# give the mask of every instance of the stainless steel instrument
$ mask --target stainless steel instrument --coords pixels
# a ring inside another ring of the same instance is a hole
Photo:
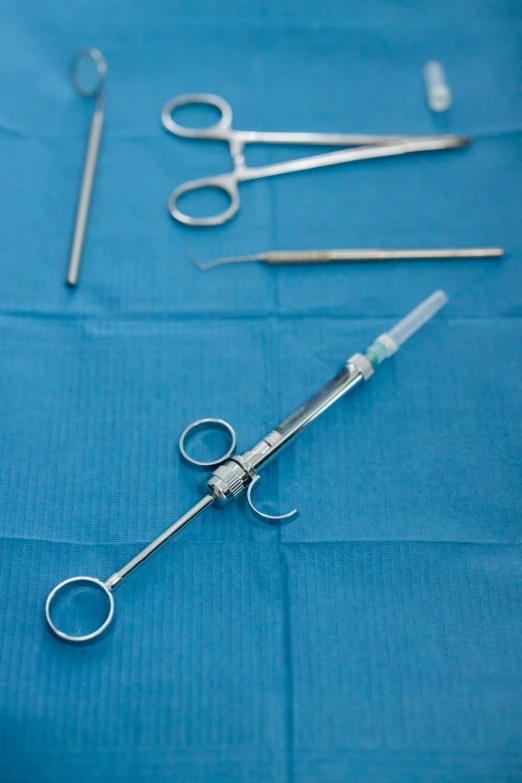
[[[406,260],[453,260],[490,259],[503,257],[504,252],[503,248],[497,247],[479,247],[473,248],[413,249],[346,249],[316,250],[293,250],[271,251],[250,255],[226,257],[221,257],[205,264],[201,263],[194,253],[188,250],[188,255],[196,266],[203,272],[219,266],[235,263],[252,262],[260,262],[270,265],[321,264],[333,262],[376,262]]]
[[[67,579],[56,586],[48,596],[45,608],[47,623],[57,637],[68,643],[87,643],[98,639],[109,627],[114,616],[114,589],[136,568],[210,505],[223,506],[246,492],[248,505],[258,518],[270,524],[284,524],[296,518],[297,509],[279,516],[264,513],[257,509],[252,498],[252,491],[260,479],[259,471],[311,423],[343,396],[369,379],[374,374],[374,367],[390,356],[448,301],[444,291],[436,291],[390,330],[377,338],[363,354],[356,353],[350,357],[341,371],[314,396],[250,449],[240,454],[234,454],[235,432],[229,424],[220,419],[205,419],[194,422],[180,435],[180,450],[185,459],[198,466],[217,465],[208,481],[209,491],[190,509],[125,565],[104,581],[88,576],[78,576]],[[53,619],[53,607],[57,599],[68,590],[78,586],[90,587],[105,596],[106,617],[93,632],[76,635],[60,630]],[[225,454],[216,460],[202,462],[189,456],[185,446],[188,436],[195,431],[208,426],[223,429],[230,435],[231,443]]]
[[[73,287],[77,285],[93,185],[98,157],[104,118],[104,98],[103,89],[107,72],[107,66],[101,53],[97,49],[91,48],[79,53],[73,64],[72,75],[73,84],[77,92],[84,97],[96,97],[95,108],[91,124],[78,205],[67,277],[67,283]]]
[[[225,223],[238,212],[240,204],[238,184],[246,181],[355,161],[419,152],[466,147],[472,142],[469,138],[454,135],[420,136],[397,135],[393,136],[291,132],[235,131],[232,126],[232,109],[224,99],[212,94],[185,94],[170,100],[164,107],[161,114],[161,121],[166,130],[179,137],[206,140],[220,140],[228,143],[233,166],[232,172],[189,181],[177,187],[171,194],[168,204],[172,217],[188,226],[213,226]],[[244,151],[247,144],[278,144],[324,146],[358,147],[358,149],[345,149],[264,166],[250,167],[246,165]],[[212,188],[224,191],[231,203],[221,214],[205,217],[193,217],[182,212],[177,206],[178,199],[186,193],[207,188]],[[217,123],[201,128],[188,128],[174,121],[172,114],[177,108],[192,104],[208,105],[218,109],[221,115]]]

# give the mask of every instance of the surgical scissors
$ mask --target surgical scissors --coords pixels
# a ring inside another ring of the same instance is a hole
[[[240,204],[238,183],[246,181],[354,161],[412,153],[466,147],[472,142],[469,138],[453,135],[425,136],[395,136],[291,132],[235,131],[232,126],[232,110],[227,101],[217,95],[196,93],[178,96],[166,103],[161,114],[161,121],[166,130],[177,136],[190,139],[221,140],[228,143],[233,165],[233,172],[188,181],[175,188],[169,199],[168,206],[172,217],[188,226],[210,226],[221,225],[230,219],[238,212]],[[246,144],[276,144],[338,146],[349,148],[259,167],[248,167],[245,162],[244,149]],[[212,188],[224,191],[230,200],[229,206],[221,213],[206,217],[193,217],[182,212],[177,206],[178,199],[184,194],[205,188]],[[220,119],[210,126],[199,128],[189,128],[176,123],[172,115],[177,108],[193,104],[208,105],[217,108],[221,115]]]

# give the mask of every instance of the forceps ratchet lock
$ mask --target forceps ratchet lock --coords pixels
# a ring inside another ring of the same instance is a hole
[[[228,143],[234,169],[229,173],[188,181],[176,187],[169,198],[168,207],[173,218],[189,226],[212,226],[224,224],[238,212],[240,204],[238,184],[246,181],[355,161],[419,152],[467,147],[471,142],[469,138],[455,135],[417,136],[396,135],[392,136],[351,134],[292,132],[238,131],[232,128],[232,110],[227,101],[217,95],[196,93],[178,96],[167,103],[161,112],[161,121],[166,130],[179,137],[204,140],[220,140]],[[264,166],[250,167],[246,165],[244,151],[247,144],[276,144],[330,146],[337,146],[349,148]],[[205,217],[193,217],[182,212],[177,206],[178,200],[185,194],[206,188],[212,188],[224,191],[231,203],[221,214]],[[173,118],[173,112],[180,107],[193,104],[213,106],[222,114],[217,122],[207,127],[191,128],[180,125]]]
[[[109,628],[114,616],[114,601],[113,592],[122,580],[210,505],[223,506],[246,492],[248,504],[259,519],[270,524],[284,524],[297,517],[297,509],[278,516],[265,513],[257,509],[252,498],[252,492],[260,479],[260,469],[281,453],[282,449],[294,440],[307,426],[347,393],[370,379],[376,366],[396,352],[402,344],[424,324],[448,301],[444,291],[436,291],[391,329],[374,340],[364,354],[356,353],[349,358],[339,373],[314,396],[250,449],[240,454],[235,454],[235,432],[228,423],[220,419],[203,419],[195,422],[185,429],[180,438],[180,450],[185,459],[198,466],[217,466],[208,481],[208,492],[190,509],[126,564],[105,581],[89,576],[78,576],[66,579],[51,591],[46,601],[45,612],[48,625],[55,635],[63,641],[78,644],[95,641]],[[61,630],[53,617],[54,604],[68,589],[79,586],[92,588],[105,597],[106,613],[101,624],[91,633],[74,634]],[[195,431],[210,425],[224,430],[229,434],[231,441],[226,453],[216,460],[204,462],[190,458],[185,446],[188,436]]]

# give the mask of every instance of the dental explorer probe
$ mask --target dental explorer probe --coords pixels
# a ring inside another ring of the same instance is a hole
[[[350,357],[341,371],[314,396],[248,451],[229,457],[235,447],[235,432],[229,424],[219,419],[207,419],[196,421],[183,432],[180,441],[181,452],[188,461],[198,465],[219,464],[208,481],[209,492],[190,509],[125,565],[104,581],[88,576],[78,576],[67,579],[56,586],[48,596],[45,608],[47,622],[50,628],[62,641],[79,644],[96,640],[106,631],[114,617],[114,589],[139,565],[210,505],[222,506],[238,497],[246,490],[248,504],[258,518],[271,524],[288,522],[297,517],[297,510],[278,516],[262,513],[254,505],[251,491],[260,478],[259,470],[321,414],[344,395],[370,378],[374,372],[374,367],[395,353],[404,342],[436,314],[447,302],[447,295],[440,290],[435,292],[388,331],[376,338],[364,354],[356,353]],[[70,588],[78,585],[91,587],[105,595],[107,612],[105,619],[97,629],[87,634],[76,635],[60,630],[53,620],[52,611],[55,599]],[[224,456],[210,463],[203,463],[190,458],[184,449],[187,435],[210,424],[225,429],[232,438],[232,444]]]
[[[503,247],[476,247],[472,248],[412,249],[352,249],[268,251],[258,254],[218,258],[203,265],[191,251],[186,251],[193,262],[200,270],[205,271],[223,265],[246,262],[261,262],[271,265],[279,265],[309,263],[390,261],[405,260],[446,260],[489,259],[502,257],[504,253]]]

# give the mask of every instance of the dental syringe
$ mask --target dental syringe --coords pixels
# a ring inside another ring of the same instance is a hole
[[[278,516],[263,513],[256,508],[252,500],[252,490],[260,478],[259,470],[272,459],[313,421],[344,395],[370,378],[374,373],[374,367],[398,351],[401,345],[437,313],[447,302],[446,294],[439,290],[430,296],[391,329],[377,337],[364,354],[356,353],[350,357],[341,371],[314,396],[249,450],[239,454],[233,454],[236,440],[233,428],[221,419],[205,419],[194,422],[183,433],[180,439],[181,454],[189,461],[199,466],[218,465],[208,480],[209,492],[182,516],[124,566],[113,574],[104,582],[94,577],[78,576],[67,579],[55,587],[49,595],[46,604],[46,618],[50,628],[61,640],[71,643],[84,643],[96,640],[107,630],[114,616],[114,603],[113,592],[122,580],[210,505],[222,506],[237,498],[246,490],[249,506],[259,519],[269,523],[285,523],[297,517],[297,510]],[[52,612],[56,599],[68,589],[78,585],[94,588],[106,596],[107,614],[103,623],[91,633],[76,635],[60,630],[52,619]],[[232,438],[230,449],[220,459],[205,463],[191,458],[185,448],[186,439],[192,432],[210,425],[224,429]]]

